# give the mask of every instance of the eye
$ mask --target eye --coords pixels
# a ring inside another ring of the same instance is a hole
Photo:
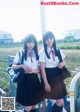
[[[32,43],[34,43],[33,41]]]
[[[50,39],[51,40],[53,40],[52,36]]]

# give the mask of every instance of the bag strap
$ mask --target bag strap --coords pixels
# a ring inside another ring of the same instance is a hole
[[[59,48],[57,52],[58,56],[59,62],[63,62],[61,54]]]
[[[23,64],[24,58],[24,52],[22,50],[22,57],[21,64]]]
[[[22,51],[21,63],[19,64],[23,64],[24,58],[24,52]],[[18,53],[18,54],[20,58],[20,50]]]
[[[18,54],[20,58],[20,50],[18,53]]]

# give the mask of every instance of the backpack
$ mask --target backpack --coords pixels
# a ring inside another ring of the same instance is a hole
[[[15,83],[22,83],[24,75],[24,70],[22,68],[15,70],[14,71],[12,67],[13,63],[12,61],[11,63],[7,69],[7,72],[11,81]],[[18,65],[23,64],[24,56],[24,52],[22,50],[22,54],[21,61],[22,62],[18,63]],[[20,52],[18,52],[19,58],[20,56]]]

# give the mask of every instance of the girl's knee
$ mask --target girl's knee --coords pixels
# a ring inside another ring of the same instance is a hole
[[[31,111],[32,107],[33,106],[26,106],[23,108],[27,111]]]
[[[58,106],[62,106],[63,104],[63,99],[58,99],[57,101],[56,99],[56,103]]]

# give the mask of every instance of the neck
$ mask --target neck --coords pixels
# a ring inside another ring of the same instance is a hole
[[[52,46],[50,47],[48,46],[51,50],[53,47]]]
[[[29,52],[33,51],[33,49],[28,49]]]

